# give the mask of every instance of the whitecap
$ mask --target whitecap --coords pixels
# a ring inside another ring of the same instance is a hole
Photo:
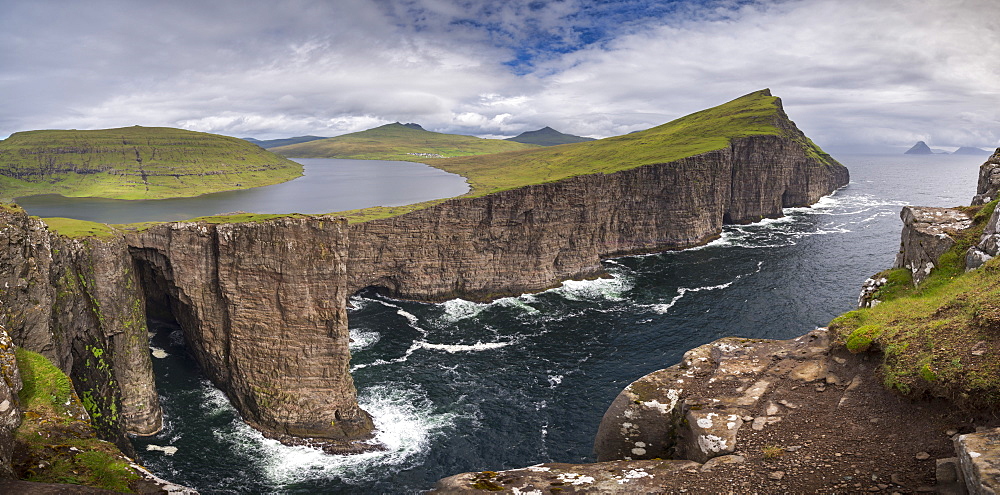
[[[439,344],[424,342],[417,342],[422,348],[432,350],[441,350],[449,353],[466,352],[477,352],[502,348],[507,346],[513,343],[513,341],[505,342],[486,342],[488,343],[479,342],[470,345],[462,344]]]
[[[648,306],[655,312],[659,314],[665,314],[687,294],[692,292],[711,291],[725,289],[731,286],[737,281],[745,277],[760,273],[764,262],[758,261],[755,271],[737,275],[731,281],[721,284],[709,286],[694,287],[694,288],[681,287],[677,289],[677,294],[673,297],[669,303],[654,304]]]
[[[560,384],[561,384],[563,377],[563,375],[547,375],[548,381],[550,385],[550,388],[555,388]]]
[[[374,331],[369,331],[354,329],[350,329],[350,341],[349,348],[352,353],[361,351],[370,347],[379,341],[381,337],[381,333]]]
[[[452,299],[441,304],[444,310],[443,319],[449,323],[453,323],[464,319],[476,317],[490,305],[483,303],[478,303],[462,299]]]
[[[625,300],[623,293],[632,288],[632,281],[620,273],[612,273],[611,277],[588,280],[565,280],[561,285],[546,292],[556,293],[568,300],[579,301],[593,301],[597,300],[620,301]]]

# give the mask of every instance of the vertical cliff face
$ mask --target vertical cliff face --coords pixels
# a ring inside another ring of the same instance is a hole
[[[162,420],[152,372],[142,295],[135,274],[135,269],[123,237],[71,239],[50,232],[42,222],[28,217],[22,210],[0,207],[0,230],[4,235],[0,251],[0,323],[8,329],[14,344],[44,354],[70,376],[101,437],[113,441],[126,452],[132,449],[124,433],[151,434],[160,430]]]
[[[315,217],[232,224],[179,223],[160,225],[129,236],[131,253],[140,265],[141,277],[152,306],[164,303],[183,328],[187,342],[204,371],[228,396],[247,421],[267,435],[290,443],[301,437],[321,440],[330,451],[364,450],[355,441],[370,437],[373,426],[370,417],[357,406],[355,389],[348,371],[349,357],[346,309],[346,224],[342,219]]]
[[[731,147],[663,164],[650,165],[614,173],[578,176],[556,182],[528,186],[475,198],[460,198],[400,216],[350,225],[349,291],[356,291],[371,286],[381,287],[398,297],[438,301],[453,297],[485,299],[544,289],[567,279],[601,275],[601,257],[693,247],[718,235],[724,223],[746,223],[780,215],[783,207],[806,206],[848,182],[847,168],[810,157],[800,144],[786,137],[765,135],[734,140]]]

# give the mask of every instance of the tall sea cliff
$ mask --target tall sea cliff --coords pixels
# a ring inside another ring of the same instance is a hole
[[[848,182],[848,170],[806,143],[775,99],[774,127],[767,132],[731,139],[726,147],[684,158],[520,187],[478,197],[457,198],[403,215],[351,224],[333,217],[281,218],[241,223],[181,222],[125,230],[103,227],[98,235],[55,232],[15,207],[5,207],[0,215],[5,241],[0,247],[0,283],[0,323],[10,331],[15,345],[42,352],[69,375],[103,436],[130,450],[123,433],[148,434],[159,430],[161,418],[150,362],[145,312],[176,318],[200,365],[251,425],[285,442],[321,445],[338,452],[379,448],[365,442],[373,427],[369,416],[357,406],[355,389],[347,370],[350,357],[346,327],[346,299],[358,290],[374,286],[404,298],[435,300],[454,297],[485,299],[543,289],[567,279],[602,275],[599,260],[610,256],[691,247],[717,237],[724,223],[744,223],[781,215],[782,207],[806,206]]]

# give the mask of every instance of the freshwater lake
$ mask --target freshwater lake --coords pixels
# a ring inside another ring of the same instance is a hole
[[[64,217],[113,224],[153,221],[176,221],[228,212],[321,214],[374,206],[398,206],[461,195],[470,189],[463,177],[419,163],[395,161],[332,159],[292,159],[304,166],[304,176],[280,184],[241,190],[207,194],[195,197],[154,200],[119,200],[99,198],[72,198],[54,194],[23,197],[15,201],[30,214],[43,217]]]

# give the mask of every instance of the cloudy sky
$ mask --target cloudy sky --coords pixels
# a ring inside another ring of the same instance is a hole
[[[821,147],[909,146],[919,139],[941,148],[965,146],[1000,147],[1000,3],[995,0],[522,0],[150,1],[0,0],[0,138],[21,130],[64,128],[92,129],[133,125],[166,126],[262,139],[310,134],[332,136],[396,121],[420,123],[429,130],[485,136],[510,136],[547,125],[572,134],[603,137],[644,129],[768,86],[782,100],[789,114]]]

